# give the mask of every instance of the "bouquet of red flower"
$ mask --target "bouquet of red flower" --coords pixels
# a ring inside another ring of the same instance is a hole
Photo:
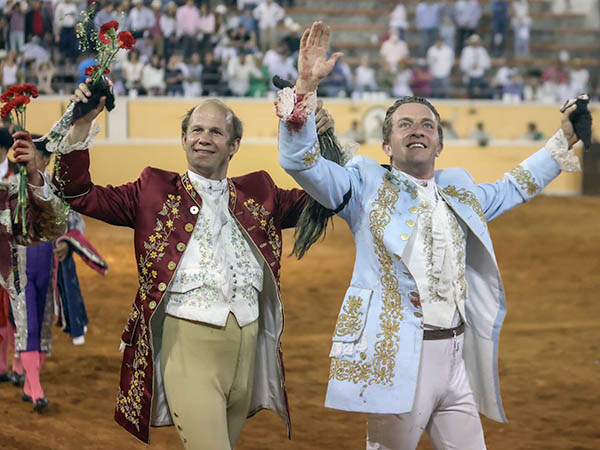
[[[79,28],[78,34],[85,49],[88,44],[87,41],[91,39],[94,43],[97,51],[99,64],[86,68],[86,75],[91,78],[90,89],[92,94],[87,103],[77,103],[74,108],[73,115],[71,123],[82,117],[97,106],[101,97],[106,96],[106,101],[105,106],[110,112],[114,107],[114,96],[111,91],[109,85],[104,78],[103,75],[110,73],[109,67],[120,49],[128,50],[132,49],[136,41],[131,33],[127,31],[117,32],[119,25],[117,21],[110,21],[102,25],[97,35],[87,36],[87,29],[85,21],[90,19],[86,16],[83,23]]]
[[[0,115],[2,119],[10,118],[12,123],[14,123],[16,131],[21,131],[25,130],[26,124],[26,105],[30,103],[30,98],[38,98],[38,90],[36,86],[31,84],[24,84],[20,86],[16,85],[10,86],[0,97],[0,103],[4,104],[0,111]],[[27,188],[26,190],[27,182],[25,164],[20,164],[19,169],[19,175],[18,202],[13,219],[16,224],[21,223],[23,236],[26,234],[26,222]]]

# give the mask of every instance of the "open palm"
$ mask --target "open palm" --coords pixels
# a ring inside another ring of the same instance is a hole
[[[298,77],[297,90],[302,91],[315,91],[319,83],[331,73],[337,61],[342,55],[342,53],[335,53],[327,60],[327,51],[330,35],[330,31],[329,27],[325,27],[321,21],[318,21],[313,23],[310,29],[305,30],[301,38],[298,61]]]

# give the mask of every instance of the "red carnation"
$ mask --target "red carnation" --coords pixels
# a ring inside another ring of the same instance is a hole
[[[29,103],[30,103],[30,99],[28,96],[24,95],[20,95],[11,100],[9,104],[12,104],[14,108],[23,107]]]
[[[118,22],[113,20],[106,23],[101,26],[98,35],[99,40],[103,43],[106,44],[110,44],[111,40],[107,35],[108,31],[112,29],[117,30],[119,26]]]
[[[87,67],[85,71],[85,75],[87,76],[91,76],[99,67],[99,65],[94,65]]]
[[[38,95],[38,90],[36,86],[32,84],[26,83],[22,85],[22,89],[23,93],[30,96],[30,97],[37,98],[39,94]]]
[[[22,87],[19,85],[13,85],[9,87],[7,91],[10,95],[15,96],[21,95],[22,93]]]
[[[0,97],[0,103],[6,103],[10,101],[12,97],[11,93],[7,90],[8,91],[3,92],[1,96]]]
[[[8,118],[14,107],[11,103],[12,102],[9,102],[2,107],[0,111],[0,117],[3,119]]]
[[[132,49],[136,41],[132,34],[127,31],[123,31],[119,33],[117,37],[120,47],[124,49],[128,50]]]

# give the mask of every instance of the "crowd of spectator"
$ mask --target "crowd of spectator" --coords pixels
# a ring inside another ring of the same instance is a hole
[[[292,80],[297,76],[295,55],[299,47],[300,26],[290,19],[281,5],[271,0],[227,2],[213,7],[206,0],[154,0],[150,2],[142,0],[99,0],[93,24],[96,29],[113,19],[119,22],[119,31],[129,30],[138,41],[132,51],[119,53],[110,74],[116,94],[134,97],[141,95],[194,96],[205,95],[265,96],[274,89],[269,79],[276,74]],[[87,1],[73,0],[24,1],[0,0],[0,80],[3,87],[23,82],[35,83],[42,94],[68,93],[79,83],[85,80],[85,68],[97,64],[93,47],[82,53],[78,45],[77,30],[88,7]],[[286,6],[293,4],[288,0]]]
[[[367,72],[363,63],[357,68],[354,77],[354,95],[359,96],[368,91],[382,91],[390,95],[424,95],[435,98],[465,97],[470,98],[501,99],[508,102],[528,101],[551,102],[561,102],[568,98],[590,90],[590,74],[577,57],[570,61],[567,51],[560,52],[555,64],[543,69],[535,67],[530,58],[530,37],[532,21],[529,10],[528,0],[493,0],[488,3],[491,17],[488,33],[476,33],[481,28],[482,9],[478,0],[437,1],[433,0],[421,0],[415,5],[414,28],[418,35],[414,54],[410,54],[409,46],[405,39],[410,24],[405,3],[398,3],[390,14],[390,30],[382,39],[380,51],[382,66],[377,72],[379,76]]]
[[[511,102],[526,100],[549,102],[561,101],[590,88],[589,72],[577,58],[570,60],[566,52],[561,52],[554,65],[541,70],[519,64],[530,55],[531,19],[527,0],[493,0],[488,4],[491,15],[489,32],[479,33],[482,10],[478,0],[458,0],[450,1],[420,0],[414,6],[414,23],[410,23],[405,4],[400,2],[394,7],[389,19],[390,30],[382,36],[379,58],[372,58],[366,53],[357,58],[360,62],[354,69],[342,58],[336,65],[332,74],[320,86],[319,95],[339,97],[363,97],[374,93],[391,96],[416,95],[437,98],[465,97],[474,98],[496,98]],[[119,30],[130,30],[137,40],[134,51],[120,53],[110,74],[116,94],[134,96],[143,95],[196,96],[202,95],[263,97],[273,94],[272,75],[294,80],[301,27],[286,14],[284,7],[293,6],[293,0],[231,0],[215,5],[208,0],[98,0],[94,23],[96,28],[111,20],[119,21]],[[22,82],[35,83],[42,94],[68,93],[85,78],[85,68],[96,64],[93,51],[81,54],[76,35],[78,25],[88,5],[86,0],[19,0],[0,0],[0,80],[3,87]],[[408,28],[416,30],[416,42],[407,43]]]

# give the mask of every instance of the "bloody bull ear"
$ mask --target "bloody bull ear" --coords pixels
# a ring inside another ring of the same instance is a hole
[[[287,87],[293,88],[294,84],[290,81],[282,79],[282,78],[277,75],[276,75],[272,77],[272,82],[274,86],[278,89],[283,89]]]
[[[582,141],[586,150],[590,149],[591,141],[591,135],[592,117],[588,108],[589,96],[585,95],[586,96],[579,96],[576,101],[576,109],[570,114],[569,119],[573,125],[576,136]]]

